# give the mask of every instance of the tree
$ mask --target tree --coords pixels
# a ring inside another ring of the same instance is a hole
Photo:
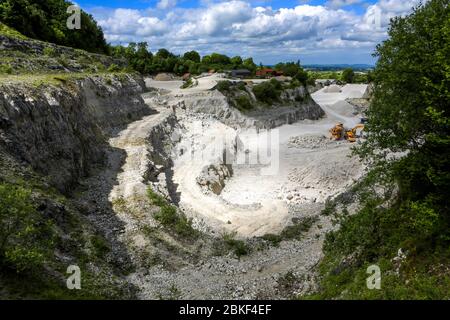
[[[448,246],[450,241],[450,203],[448,195],[450,188],[450,137],[449,133],[450,123],[449,115],[450,109],[450,59],[450,8],[447,0],[432,0],[415,9],[413,14],[404,18],[398,17],[392,20],[389,30],[389,39],[377,46],[375,56],[379,58],[373,74],[375,88],[373,100],[368,112],[367,139],[356,152],[366,160],[389,181],[398,185],[398,201],[393,204],[396,219],[403,221],[402,227],[406,230],[402,235],[403,239],[408,238],[414,243],[427,240],[429,244]],[[400,157],[393,158],[391,154],[404,154]]]
[[[253,58],[249,57],[251,58],[246,58],[243,62],[243,67],[253,72],[257,69],[257,65],[254,63]]]
[[[342,80],[347,83],[353,83],[355,76],[355,74],[352,68],[348,68],[344,70],[342,74]]]
[[[229,57],[225,55],[217,53],[212,53],[210,56],[210,63],[213,64],[225,65],[229,65],[231,62]]]
[[[243,64],[243,61],[241,57],[240,56],[236,56],[232,58],[231,59],[231,63],[235,69],[236,68],[237,68]]]
[[[0,20],[7,25],[15,29],[21,33],[31,38],[39,39],[45,41],[98,53],[108,53],[108,47],[105,40],[103,32],[91,15],[81,10],[81,30],[68,30],[66,23],[69,15],[65,10],[73,3],[63,0],[53,0],[49,1],[35,0],[0,0]]]
[[[157,50],[156,57],[157,57],[161,59],[166,59],[170,57],[171,57],[175,56],[166,49],[164,48]]]
[[[370,172],[354,189],[360,209],[356,214],[349,214],[345,210],[329,208],[328,213],[335,213],[340,222],[340,229],[328,234],[324,245],[325,257],[321,266],[323,297],[328,299],[339,298],[420,299],[432,297],[439,299],[448,297],[450,277],[441,271],[440,265],[449,265],[450,229],[450,202],[448,194],[450,187],[450,115],[450,8],[448,0],[431,0],[417,7],[410,16],[391,19],[387,40],[377,46],[375,55],[379,60],[372,75],[374,87],[373,96],[367,115],[368,121],[365,129],[367,138],[354,152],[367,162]],[[384,274],[398,272],[396,276],[385,282],[376,295],[369,294],[364,288],[366,267],[371,264],[384,265]],[[399,248],[408,253],[399,269],[392,262],[392,257],[398,254]],[[350,265],[343,267],[342,261],[351,255],[353,260]],[[330,205],[346,206],[344,200]]]
[[[301,68],[299,64],[294,62],[290,62],[286,63],[277,63],[279,64],[275,65],[275,69],[279,71],[282,71],[285,76],[289,76],[293,77],[297,75]]]
[[[184,57],[184,59],[188,60],[198,63],[202,60],[201,59],[200,54],[196,51],[188,51],[190,52],[186,52],[183,57]]]
[[[304,85],[306,85],[308,81],[309,77],[308,73],[303,69],[304,68],[299,67],[299,70],[295,76],[295,80],[296,79],[301,83]]]
[[[271,79],[271,81],[261,82],[263,83],[258,84],[253,87],[253,92],[258,100],[265,103],[270,104],[279,100],[280,96],[280,90],[282,87],[280,82],[275,79]]]

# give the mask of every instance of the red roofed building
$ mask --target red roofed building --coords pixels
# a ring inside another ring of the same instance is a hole
[[[268,68],[264,68],[256,71],[256,76],[259,77],[263,78],[267,78],[284,75],[282,71],[277,71],[273,69]]]

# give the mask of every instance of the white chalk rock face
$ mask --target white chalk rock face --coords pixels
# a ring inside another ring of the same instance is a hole
[[[197,183],[206,191],[212,191],[215,195],[220,195],[225,186],[226,179],[232,177],[232,169],[231,165],[219,164],[217,165],[210,165],[203,168],[199,177],[197,177]]]

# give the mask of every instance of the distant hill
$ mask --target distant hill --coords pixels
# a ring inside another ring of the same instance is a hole
[[[355,71],[367,71],[373,69],[374,69],[374,65],[364,64],[306,64],[308,65],[304,65],[304,68],[308,70],[321,71],[337,71],[342,70],[347,68],[351,68]]]

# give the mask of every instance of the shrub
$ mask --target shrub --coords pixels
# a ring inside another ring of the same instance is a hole
[[[253,88],[253,92],[258,100],[262,102],[270,104],[271,103],[275,101],[278,101],[280,97],[280,92],[278,88],[282,85],[275,79],[270,80],[272,81],[267,81],[254,86]]]
[[[177,212],[175,207],[168,205],[164,205],[159,212],[155,214],[155,219],[164,226],[170,226],[175,225],[178,221],[178,217]]]
[[[354,69],[348,68],[344,70],[342,74],[342,80],[346,82],[347,83],[353,83],[353,82],[355,78],[355,74],[353,70]]]
[[[193,86],[193,82],[192,78],[190,78],[186,81],[185,81],[181,87],[182,89],[186,89]]]
[[[244,241],[235,239],[235,237],[236,233],[224,233],[222,236],[223,241],[226,246],[228,251],[232,251],[237,255],[235,256],[240,257],[249,253],[249,249],[247,245]]]
[[[223,80],[218,82],[215,88],[216,89],[221,92],[224,92],[229,91],[232,85],[232,83],[231,82],[227,80]]]
[[[56,54],[55,49],[52,47],[45,47],[43,51],[43,54],[46,56],[50,57],[54,57]]]
[[[244,95],[240,96],[239,95],[236,99],[236,104],[238,109],[242,111],[249,110],[253,108],[253,106],[248,96]]]
[[[308,81],[309,77],[307,72],[303,69],[300,69],[296,75],[295,74],[295,79],[296,79],[301,83],[304,85],[306,85]]]
[[[147,190],[147,193],[148,197],[152,203],[153,204],[157,206],[161,207],[167,204],[167,201],[161,196],[156,193],[149,187]]]
[[[282,90],[283,86],[282,88],[282,83],[274,78],[273,77],[270,81],[270,82],[275,89],[278,90]]]
[[[59,63],[63,66],[67,68],[69,65],[69,61],[67,57],[65,57],[67,56],[63,54],[57,59],[58,63]]]
[[[236,87],[240,90],[242,91],[246,91],[246,86],[245,82],[241,82],[237,83]]]

